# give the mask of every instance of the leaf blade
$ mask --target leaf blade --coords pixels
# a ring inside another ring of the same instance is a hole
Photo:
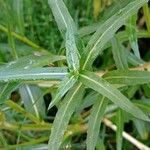
[[[122,109],[133,115],[133,116],[146,121],[150,121],[149,119],[141,110],[128,100],[128,98],[126,97],[118,90],[106,81],[103,79],[94,74],[87,71],[83,71],[80,75],[79,80],[84,84],[90,88],[98,92],[109,99],[118,106]]]
[[[146,0],[134,0],[127,4],[126,7],[125,7],[121,9],[114,15],[109,19],[101,25],[101,26],[95,33],[90,40],[81,58],[82,61],[81,62],[82,68],[83,70],[89,67],[90,64],[90,67],[94,60],[101,51],[102,53],[102,49],[106,43],[110,40],[116,31],[124,24],[126,19],[133,14],[141,7],[147,2],[149,2]]]
[[[18,70],[16,69],[8,71],[1,71],[0,74],[0,82],[16,81],[33,80],[62,80],[68,73],[67,74],[67,69],[62,67],[51,67],[53,68],[47,67],[48,68],[44,67],[46,68],[40,68],[24,69],[20,69]]]
[[[142,71],[126,70],[114,70],[116,71],[112,71],[107,73],[102,77],[110,83],[113,84],[118,84],[133,85],[141,84],[150,83],[150,72],[146,71]]]
[[[105,97],[99,96],[99,97],[96,101],[92,108],[88,124],[87,139],[86,144],[87,142],[87,150],[94,150],[97,142],[99,132],[102,119],[104,115],[108,101]]]
[[[51,150],[58,150],[62,142],[64,133],[67,127],[67,125],[72,114],[74,112],[77,105],[80,102],[84,89],[81,83],[78,84],[70,91],[69,92],[65,98],[61,107],[58,111],[53,124],[53,129],[52,127],[51,133],[48,144],[48,149]]]
[[[76,83],[77,79],[73,74],[71,77],[67,76],[65,78],[60,84],[60,85],[53,100],[51,102],[48,107],[48,110],[54,106],[67,92],[67,90],[68,92],[70,88],[72,88],[75,83]]]

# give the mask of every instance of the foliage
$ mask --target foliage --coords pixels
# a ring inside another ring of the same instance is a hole
[[[47,149],[51,150],[66,149],[85,149],[89,150],[112,149],[131,149],[135,146],[138,148],[149,149],[150,142],[148,140],[149,136],[150,108],[149,95],[150,87],[150,68],[148,46],[145,51],[139,44],[142,39],[148,39],[150,36],[150,28],[148,0],[111,0],[107,1],[95,0],[42,0],[25,0],[0,0],[0,8],[2,13],[0,15],[0,110],[0,149]],[[135,137],[134,141],[124,132],[128,132],[128,128],[131,128],[130,133]],[[110,131],[108,128],[112,128],[116,133]],[[123,142],[123,136],[128,140]],[[144,24],[140,23],[144,20]],[[139,142],[140,139],[143,143]],[[132,143],[131,145],[127,141]]]

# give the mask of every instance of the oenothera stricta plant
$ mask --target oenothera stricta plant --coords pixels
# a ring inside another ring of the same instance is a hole
[[[87,87],[97,92],[97,99],[91,104],[93,104],[88,122],[87,137],[87,150],[94,150],[96,145],[100,129],[101,122],[104,116],[107,106],[110,101],[120,108],[119,111],[124,111],[130,114],[135,118],[145,121],[150,121],[148,116],[138,107],[129,100],[121,91],[121,90],[130,85],[136,85],[150,83],[150,72],[146,71],[138,71],[130,70],[128,63],[127,53],[119,40],[119,35],[115,34],[120,27],[127,24],[128,33],[130,34],[135,31],[130,30],[135,22],[133,18],[136,13],[148,0],[126,0],[126,2],[120,2],[109,17],[93,30],[89,33],[93,33],[86,46],[79,46],[78,43],[82,42],[82,36],[70,14],[63,0],[48,0],[48,3],[51,9],[56,22],[64,40],[64,45],[66,52],[67,67],[41,67],[49,63],[49,57],[51,57],[51,63],[56,61],[65,59],[64,57],[51,55],[50,56],[34,57],[30,59],[26,63],[26,59],[21,61],[23,63],[20,63],[19,59],[0,68],[0,81],[5,82],[10,82],[14,81],[17,82],[33,80],[62,80],[53,99],[50,104],[48,109],[51,109],[55,105],[59,103],[61,99],[63,99],[58,107],[58,111],[55,117],[51,131],[48,146],[48,150],[58,150],[62,144],[64,135],[71,117],[81,103]],[[94,61],[105,49],[110,43],[112,46],[112,51],[117,70],[109,71],[102,76],[97,75],[93,70],[92,65]],[[135,55],[140,58],[138,51],[137,45],[132,45]],[[26,85],[26,91],[30,88]],[[136,40],[134,37],[130,41]],[[37,111],[35,107],[35,111],[38,117]],[[122,134],[122,129],[118,127]],[[119,133],[117,137],[122,136]],[[119,46],[120,50],[116,50]]]

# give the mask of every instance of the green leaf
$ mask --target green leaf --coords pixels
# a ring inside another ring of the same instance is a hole
[[[121,43],[119,43],[118,39],[114,37],[112,40],[112,49],[113,57],[115,61],[116,67],[121,70],[128,69],[127,56],[125,50],[125,49]]]
[[[26,110],[32,114],[33,114],[38,118],[44,118],[45,116],[45,106],[43,97],[43,93],[39,87],[34,85],[29,85],[25,84],[27,85],[22,85],[19,89],[20,94]]]
[[[0,94],[0,104],[4,102],[6,100],[10,98],[10,96],[11,92],[15,90],[19,87],[21,83],[15,82],[11,83],[6,83],[1,85],[0,88],[1,93]]]
[[[150,33],[150,14],[149,7],[148,3],[143,6],[143,11],[146,24],[148,32]]]
[[[0,74],[0,82],[16,81],[31,80],[62,80],[68,73],[67,74],[67,69],[62,67],[51,67],[53,68],[47,67],[48,68],[44,67],[46,68],[40,68],[24,69],[18,69],[20,70],[16,69],[7,71],[1,71]]]
[[[74,22],[68,11],[68,10],[63,1],[64,0],[48,0],[49,5],[52,11],[55,18],[55,20],[57,23],[59,30],[63,33],[65,33],[69,25],[71,28],[71,29],[75,31],[76,29],[75,23]]]
[[[128,35],[131,47],[136,57],[140,58],[140,54],[138,44],[137,36],[136,25],[137,17],[138,16],[134,15],[129,18],[129,22],[126,26],[126,30]]]
[[[100,129],[101,122],[105,112],[107,104],[108,104],[108,102],[107,98],[100,96],[99,96],[92,108],[91,113],[89,119],[88,125],[87,138],[87,150],[95,150],[95,148],[97,141]]]
[[[102,17],[100,18],[100,22],[96,23],[94,23],[91,25],[83,27],[80,29],[79,29],[78,33],[80,36],[81,37],[88,35],[90,35],[90,34],[95,32],[102,24],[103,23],[105,23],[103,22],[109,19],[109,18],[117,13],[118,13],[118,11],[125,7],[131,0],[120,0],[112,4],[107,8],[105,8],[106,12],[105,10],[104,13]]]
[[[86,71],[82,71],[84,72],[81,72],[79,79],[82,83],[89,87],[98,92],[109,99],[119,107],[127,112],[131,114],[135,117],[146,121],[150,121],[148,117],[137,107],[126,97],[118,90],[113,86],[110,84],[105,80],[101,78],[93,73]]]
[[[70,91],[68,90],[73,87],[73,86],[76,82],[77,81],[77,77],[76,77],[73,75],[70,76],[69,74],[68,76],[66,76],[62,82],[61,82],[59,87],[54,98],[51,102],[48,108],[48,110],[54,106],[58,101],[59,103],[59,100],[68,92],[66,91]]]
[[[144,65],[142,64],[146,63],[141,59],[140,59],[134,55],[134,54],[130,52],[128,55],[128,62],[134,66]]]
[[[82,99],[84,89],[81,83],[79,84],[75,84],[77,85],[73,87],[65,97],[63,101],[61,106],[58,111],[55,118],[52,129],[51,128],[51,133],[48,145],[48,149],[51,150],[58,150],[62,142],[64,133],[65,132],[67,128],[67,123],[68,125],[71,116],[75,110],[76,106],[80,103],[81,97]]]
[[[19,32],[21,35],[24,35],[24,29],[25,31],[24,26],[24,15],[23,17],[24,13],[24,8],[23,10],[24,3],[23,2],[25,1],[21,0],[13,0],[13,7],[14,11],[15,21],[16,21]]]
[[[116,149],[118,150],[122,150],[122,139],[123,139],[122,135],[124,127],[124,123],[123,112],[121,109],[118,109],[116,119],[117,124],[116,139],[117,144]]]
[[[76,44],[75,39],[75,35],[77,31],[75,24],[72,18],[69,13],[67,8],[64,3],[63,0],[48,0],[49,4],[51,8],[56,21],[59,29],[61,32],[62,30],[65,35],[65,39],[66,53],[68,65],[70,70],[74,70],[75,71],[79,69],[79,53]]]
[[[38,124],[39,122],[40,124],[40,119],[35,116],[32,114],[27,111],[29,110],[26,110],[20,106],[20,105],[16,103],[11,100],[8,100],[4,103],[7,105],[11,108],[17,112],[22,114],[24,116],[28,118],[32,121]]]
[[[65,43],[66,49],[66,54],[68,65],[71,71],[72,70],[77,71],[79,68],[79,54],[75,41],[75,39],[73,31],[70,26],[69,28],[68,26],[66,34],[66,45]]]
[[[88,68],[93,62],[98,55],[98,54],[102,52],[102,49],[106,43],[110,40],[118,29],[124,24],[126,19],[132,15],[143,5],[147,2],[149,1],[147,0],[134,0],[132,1],[131,1],[123,8],[119,10],[118,11],[117,13],[110,18],[99,27],[95,33],[91,38],[81,58],[81,61],[82,69]]]
[[[126,70],[114,70],[116,71],[111,71],[107,73],[102,77],[110,83],[113,84],[118,84],[133,85],[141,84],[150,83],[150,72],[146,71],[142,71]]]
[[[65,58],[65,56],[51,55],[52,54],[48,55],[50,54],[44,55],[40,55],[40,52],[39,55],[29,55],[22,57],[21,57],[14,61],[12,61],[0,67],[0,71],[12,70],[16,69],[20,70],[18,69],[27,69],[35,67],[42,67],[48,65],[52,63],[60,60],[64,60]]]
[[[99,95],[97,92],[93,91],[91,92],[84,98],[79,106],[78,105],[77,112],[79,113],[84,109],[94,104]]]

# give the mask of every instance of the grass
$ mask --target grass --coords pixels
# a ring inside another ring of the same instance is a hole
[[[71,0],[37,0],[33,1],[29,0],[0,0],[0,61],[0,149],[41,149],[56,150],[60,149],[91,150],[118,149],[116,150],[141,149],[148,150],[150,145],[149,139],[150,113],[150,105],[149,101],[150,97],[150,60],[149,45],[147,42],[150,36],[150,16],[148,0],[111,0],[107,1],[97,0],[80,0],[75,1]]]

